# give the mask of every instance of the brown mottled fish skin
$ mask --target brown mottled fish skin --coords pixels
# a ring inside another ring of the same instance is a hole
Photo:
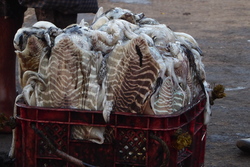
[[[37,36],[32,35],[28,38],[26,48],[22,51],[16,51],[16,55],[18,56],[19,62],[19,75],[22,88],[23,87],[25,86],[25,82],[22,81],[23,76],[24,72],[29,70],[32,71],[37,72],[39,67],[40,57],[47,53],[43,50],[46,46],[46,44],[41,40],[36,37]]]
[[[138,37],[133,39],[124,45],[120,45],[116,46],[107,61],[107,79],[106,83],[107,87],[107,101],[114,101],[113,111],[119,112],[123,112],[142,113],[142,109],[146,98],[153,92],[153,88],[157,79],[160,69],[159,65],[152,57],[146,40],[141,37]]]

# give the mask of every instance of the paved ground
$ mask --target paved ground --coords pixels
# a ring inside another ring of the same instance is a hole
[[[250,137],[249,113],[250,103],[250,79],[249,75],[250,67],[250,5],[249,0],[191,0],[187,1],[177,0],[173,1],[167,0],[148,0],[141,3],[135,3],[138,1],[129,0],[125,1],[117,0],[99,0],[99,6],[103,6],[105,10],[116,6],[128,9],[136,13],[144,12],[147,17],[156,18],[159,22],[167,25],[175,31],[185,32],[191,35],[197,40],[205,55],[203,61],[206,67],[207,77],[207,81],[213,84],[223,84],[226,88],[227,97],[223,99],[215,101],[215,105],[212,108],[213,114],[210,122],[208,125],[208,131],[205,158],[205,167],[247,167],[250,163],[250,154],[242,153],[235,145],[236,140],[240,138]],[[9,135],[0,135],[0,151],[8,150],[11,136]],[[26,16],[25,26],[30,25],[35,20],[31,10]],[[92,21],[93,14],[80,14],[78,20],[84,17],[88,21]]]

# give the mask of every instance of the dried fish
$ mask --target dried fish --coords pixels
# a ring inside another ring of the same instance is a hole
[[[20,78],[23,88],[22,95],[17,97],[22,99],[29,105],[34,106],[53,107],[74,108],[92,110],[103,110],[103,117],[108,123],[111,112],[128,112],[142,114],[172,114],[179,111],[186,105],[190,104],[195,97],[203,90],[209,100],[206,78],[206,75],[202,61],[202,52],[197,42],[191,35],[180,32],[175,32],[164,24],[160,24],[157,20],[145,17],[143,13],[135,14],[129,10],[116,7],[104,12],[102,7],[99,9],[91,25],[82,20],[80,24],[74,24],[70,25],[64,29],[60,29],[50,22],[41,21],[28,28],[22,28],[17,31],[14,40],[14,44],[20,65]],[[103,143],[103,137],[104,129],[100,127],[72,126],[72,137],[76,139],[87,139],[99,143]],[[207,117],[212,112],[207,104]],[[91,134],[95,135],[90,138],[87,137]],[[208,117],[205,118],[207,123]]]

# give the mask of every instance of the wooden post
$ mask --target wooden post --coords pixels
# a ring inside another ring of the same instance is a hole
[[[13,109],[16,96],[16,76],[15,78],[16,70],[15,71],[16,64],[16,56],[14,52],[13,42],[14,36],[18,29],[22,26],[23,20],[23,15],[19,15],[15,17],[9,17],[1,16],[0,19],[0,113],[4,113],[7,117],[9,117],[13,115]],[[0,131],[0,132],[9,133],[11,132],[11,128],[7,127]]]

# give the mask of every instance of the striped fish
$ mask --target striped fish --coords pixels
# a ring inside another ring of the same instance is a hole
[[[157,93],[151,97],[152,104],[151,104],[156,115],[164,114],[169,114],[173,113],[172,104],[173,106],[173,82],[170,76],[169,76],[164,79],[162,84]]]
[[[71,131],[71,135],[72,139],[83,140],[88,140],[96,143],[101,144],[103,143],[105,138],[104,137],[105,127],[86,126],[80,125],[73,125]]]
[[[142,113],[142,110],[145,100],[153,90],[154,85],[157,79],[160,69],[159,64],[155,61],[150,52],[149,48],[145,39],[139,36],[139,37],[133,39],[127,43],[123,45],[117,45],[111,53],[107,61],[107,78],[106,83],[107,97],[106,101],[113,101],[113,111],[123,112]]]
[[[178,111],[183,107],[184,107],[185,97],[186,99],[185,94],[185,93],[180,86],[178,86],[174,88],[173,96],[173,100],[172,107],[173,112],[177,112]]]
[[[92,110],[101,110],[102,108],[102,102],[104,97],[104,93],[106,92],[99,93],[101,92],[101,86],[103,86],[98,83],[98,74],[102,60],[102,54],[99,52],[92,52],[91,51],[92,55],[87,57],[85,55],[84,58],[83,63],[83,67],[91,69],[90,70],[88,74],[87,73],[85,87],[83,94],[84,94],[83,99],[83,106],[81,106],[85,109]],[[88,57],[89,61],[86,61]]]
[[[68,38],[63,38],[52,48],[51,55],[48,65],[47,74],[48,83],[47,84],[46,90],[42,95],[43,102],[43,106],[53,107],[70,108],[82,108],[83,103],[82,98],[83,94],[82,93],[85,88],[86,77],[88,70],[83,67],[82,62],[82,56],[83,54],[79,48]]]

